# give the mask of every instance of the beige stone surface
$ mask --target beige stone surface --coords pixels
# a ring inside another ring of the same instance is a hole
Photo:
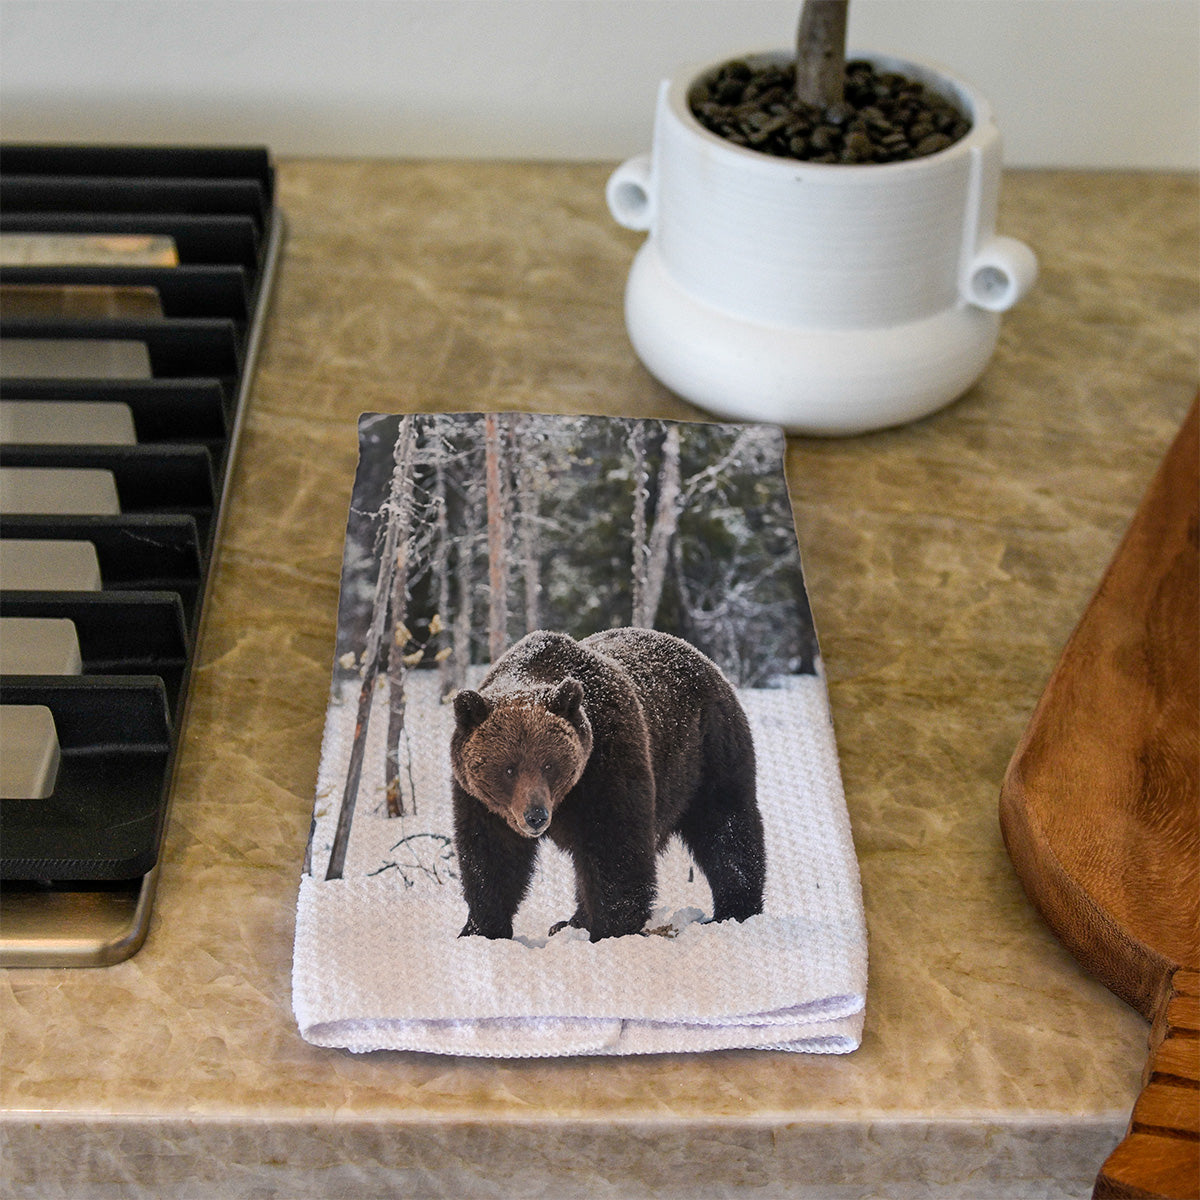
[[[624,337],[620,291],[639,238],[614,226],[603,207],[604,166],[296,161],[281,164],[279,196],[290,230],[233,484],[150,936],[135,959],[101,970],[10,970],[0,975],[1,1192],[10,1197],[274,1196],[629,1197],[1087,1196],[1101,1160],[1122,1135],[1145,1056],[1146,1024],[1079,969],[1028,905],[1003,849],[995,810],[1002,773],[1053,665],[1197,388],[1198,196],[1194,179],[1157,175],[1010,173],[1004,183],[1000,228],[1036,247],[1043,268],[1035,292],[1005,319],[999,349],[985,379],[950,409],[904,429],[840,441],[792,440],[787,464],[809,587],[818,622],[865,895],[871,958],[864,1045],[843,1059],[746,1052],[620,1060],[495,1061],[318,1050],[299,1039],[290,1011],[291,936],[330,675],[342,540],[361,411],[503,408],[689,418],[698,415],[646,375]]]

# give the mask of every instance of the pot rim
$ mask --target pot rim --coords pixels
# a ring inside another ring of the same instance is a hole
[[[667,109],[690,131],[746,169],[776,172],[855,175],[878,179],[880,174],[919,171],[968,154],[991,136],[994,126],[990,104],[970,83],[935,62],[870,51],[847,51],[846,61],[868,60],[874,67],[910,77],[961,107],[972,127],[962,138],[942,150],[919,158],[886,163],[820,163],[773,155],[735,144],[706,128],[692,113],[687,99],[693,85],[703,76],[732,61],[744,61],[751,65],[789,63],[795,56],[790,50],[772,50],[726,55],[712,62],[685,67],[664,82]]]

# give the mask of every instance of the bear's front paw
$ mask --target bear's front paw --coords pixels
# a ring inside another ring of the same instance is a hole
[[[476,922],[474,918],[469,918],[460,932],[459,937],[474,936],[480,936],[494,940],[511,939],[513,934],[511,922],[504,926],[498,924],[487,927],[482,926]]]
[[[549,929],[549,936],[553,936],[565,928],[586,928],[583,916],[580,911],[576,911],[571,918],[557,922]]]

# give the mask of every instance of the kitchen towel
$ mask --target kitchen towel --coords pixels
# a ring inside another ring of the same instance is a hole
[[[868,952],[858,872],[822,671],[798,554],[783,468],[783,434],[768,427],[512,414],[368,415],[360,419],[360,458],[348,522],[335,663],[309,844],[300,883],[293,966],[293,1006],[304,1039],[356,1051],[395,1049],[500,1057],[627,1054],[748,1048],[845,1054],[862,1040]],[[475,688],[504,649],[535,628],[577,637],[629,624],[650,626],[683,638],[715,663],[734,689],[751,731],[766,867],[761,913],[714,923],[711,888],[676,836],[658,857],[655,909],[641,932],[592,942],[585,928],[551,930],[576,908],[574,861],[545,834],[538,843],[535,872],[506,939],[459,935],[468,919],[451,812],[451,750],[457,689]]]

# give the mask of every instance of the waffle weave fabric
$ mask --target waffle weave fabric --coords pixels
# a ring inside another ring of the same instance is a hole
[[[797,678],[788,689],[740,690],[757,748],[760,804],[769,854],[764,913],[741,923],[703,924],[708,889],[680,846],[673,844],[659,862],[659,909],[649,926],[659,933],[590,943],[582,930],[565,930],[551,938],[546,930],[573,907],[571,864],[558,852],[545,853],[510,942],[458,937],[464,907],[455,887],[438,885],[425,870],[370,872],[372,862],[386,862],[400,834],[395,820],[360,816],[355,851],[362,861],[341,880],[303,879],[298,905],[293,987],[295,1012],[306,1040],[353,1050],[398,1049],[494,1056],[645,1053],[742,1047],[845,1053],[860,1044],[865,999],[867,947],[857,867],[822,677]],[[433,717],[422,730],[413,761],[425,803],[420,816],[400,819],[410,829],[436,824],[436,797],[450,788],[443,754],[453,719],[451,706],[418,704],[414,708]],[[355,710],[349,700],[330,707],[317,795],[332,794],[345,775]]]

